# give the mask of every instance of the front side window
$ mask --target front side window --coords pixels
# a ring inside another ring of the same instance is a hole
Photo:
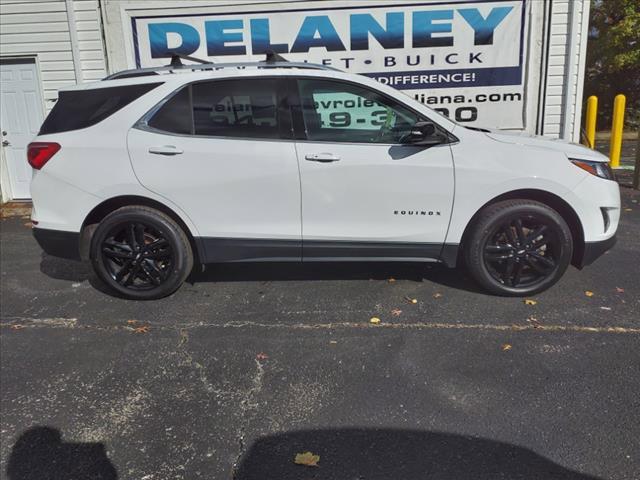
[[[279,93],[280,87],[276,79],[246,79],[242,80],[207,81],[189,85],[169,99],[147,123],[150,127],[167,132],[200,136],[235,137],[273,139],[290,137],[290,124],[288,108],[283,104],[285,96]]]
[[[302,113],[307,139],[313,141],[371,143],[403,143],[407,139],[412,127],[415,123],[424,119],[398,102],[369,89],[347,83],[327,80],[303,79],[298,81]]]

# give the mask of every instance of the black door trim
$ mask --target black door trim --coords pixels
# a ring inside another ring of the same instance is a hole
[[[302,261],[302,242],[299,240],[236,238],[201,237],[201,241],[204,247],[205,253],[204,263],[248,262],[271,261]]]
[[[402,242],[337,241],[333,240],[309,240],[303,241],[292,239],[267,239],[200,237],[205,252],[203,263],[249,262],[272,261],[355,261],[359,260],[412,261],[441,261],[449,266],[454,266],[458,246],[438,243]]]
[[[421,243],[387,242],[335,241],[308,240],[303,242],[303,260],[334,258],[339,259],[377,258],[392,259],[439,259],[442,243]]]

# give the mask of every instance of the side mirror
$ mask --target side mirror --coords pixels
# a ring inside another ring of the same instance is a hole
[[[444,137],[436,128],[432,122],[426,121],[420,121],[415,123],[411,129],[408,139],[408,143],[412,145],[423,146],[430,146],[444,143],[446,139]]]

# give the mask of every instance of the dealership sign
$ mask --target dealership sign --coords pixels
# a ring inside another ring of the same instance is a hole
[[[505,0],[458,2],[435,2],[380,6],[380,2],[361,0],[348,7],[316,9],[295,9],[269,10],[273,5],[264,5],[265,10],[231,13],[228,8],[187,15],[132,16],[133,51],[137,67],[167,64],[167,56],[174,52],[220,62],[263,60],[265,51],[272,50],[292,61],[320,63],[349,72],[363,74],[403,91],[444,114],[463,123],[505,128],[523,128],[524,91],[523,64],[525,41],[525,0]]]

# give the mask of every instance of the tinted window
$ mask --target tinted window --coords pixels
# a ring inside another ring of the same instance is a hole
[[[190,104],[190,87],[185,87],[176,94],[169,98],[166,102],[149,121],[148,125],[153,128],[172,133],[184,134],[188,134],[192,133],[192,126],[193,122]]]
[[[278,101],[276,80],[269,79],[257,80],[221,81],[193,84],[193,104],[195,135],[261,138],[280,138],[279,124]]]
[[[93,89],[64,91],[60,92],[58,100],[42,125],[39,134],[49,134],[81,129],[94,125],[110,116],[141,96],[160,85],[162,83],[150,83],[125,86]]]
[[[199,82],[186,87],[167,101],[148,122],[149,126],[166,132],[207,136],[258,138],[291,138],[291,129],[290,114],[283,95],[278,92],[279,84],[276,79],[246,79],[242,80]]]
[[[411,128],[421,117],[399,103],[381,95],[374,91],[351,84],[325,80],[303,79],[298,82],[299,86],[304,124],[308,140],[340,142],[377,143],[402,143],[410,132]]]

